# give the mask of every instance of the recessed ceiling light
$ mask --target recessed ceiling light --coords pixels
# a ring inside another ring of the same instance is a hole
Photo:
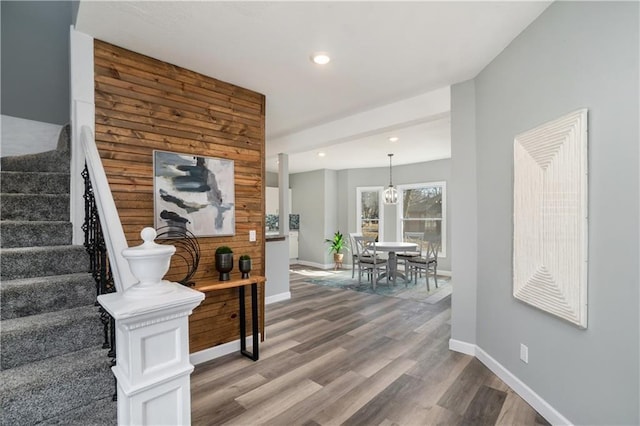
[[[396,142],[400,139],[398,137],[394,136],[393,137],[389,137],[389,141],[392,142]]]
[[[311,61],[319,65],[324,65],[330,62],[330,58],[327,52],[315,52],[315,53],[311,55]]]
[[[325,155],[325,152],[318,152],[317,156],[318,155],[320,157],[325,157],[326,153]]]

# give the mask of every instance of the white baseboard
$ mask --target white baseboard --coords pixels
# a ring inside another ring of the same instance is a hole
[[[495,374],[514,390],[520,396],[548,421],[554,425],[571,425],[572,423],[553,407],[517,377],[482,349],[476,346],[476,357]]]
[[[456,352],[462,353],[467,355],[476,356],[476,345],[453,339],[449,339],[449,349]]]
[[[191,364],[196,365],[212,360],[231,353],[240,351],[240,339],[226,343],[194,353],[190,354],[190,360]],[[246,341],[248,346],[252,346],[252,336],[247,336]]]
[[[321,269],[333,269],[335,265],[334,263],[326,264],[322,264],[314,262],[307,261],[301,260],[297,260],[297,264],[305,266],[309,266],[314,267]]]
[[[438,270],[437,273],[439,275],[450,277],[452,276],[452,275],[451,271],[442,270]]]
[[[273,303],[279,302],[280,301],[287,300],[291,299],[291,292],[284,292],[275,295],[269,296],[265,298],[265,304],[267,305]]]
[[[517,377],[477,345],[453,339],[449,339],[449,349],[458,352],[474,356],[502,380],[549,422],[554,425],[571,425],[571,422]]]

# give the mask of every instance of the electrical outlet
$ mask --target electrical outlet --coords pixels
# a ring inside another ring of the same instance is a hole
[[[528,363],[528,348],[526,345],[522,344],[520,346],[520,358],[524,363]]]
[[[256,230],[250,230],[249,233],[249,241],[251,242],[255,242],[256,240]]]

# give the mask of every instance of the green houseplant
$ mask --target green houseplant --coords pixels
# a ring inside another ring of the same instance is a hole
[[[227,246],[221,246],[216,249],[215,256],[215,265],[216,269],[219,273],[219,281],[226,281],[230,280],[230,272],[233,268],[233,252],[231,248]]]
[[[329,253],[333,253],[334,257],[335,269],[342,267],[342,264],[344,255],[343,251],[348,251],[349,249],[347,242],[344,238],[343,234],[339,231],[336,231],[332,239],[326,239],[325,242],[329,244]]]
[[[251,271],[252,264],[251,266],[251,258],[248,254],[244,254],[240,256],[238,265],[239,269],[242,274],[241,278],[245,279],[250,277],[249,276],[249,272]]]

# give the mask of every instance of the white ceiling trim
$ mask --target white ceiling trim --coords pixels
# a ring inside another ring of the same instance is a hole
[[[311,150],[368,136],[408,127],[418,124],[444,117],[450,111],[450,87],[445,87],[440,89],[389,104],[317,126],[313,127],[272,140],[268,138],[266,146],[266,154],[269,159],[281,153],[292,154]]]

